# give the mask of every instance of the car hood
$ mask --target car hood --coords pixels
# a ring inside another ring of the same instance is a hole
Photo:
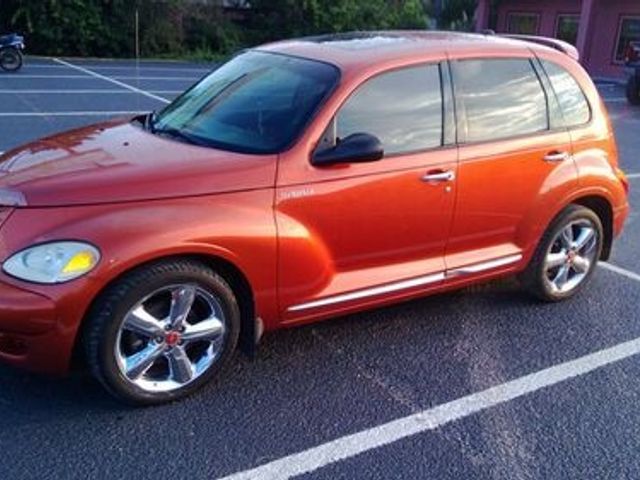
[[[276,155],[249,155],[195,146],[154,135],[128,121],[116,121],[82,128],[43,139],[0,155],[0,204],[3,198],[20,198],[28,207],[81,205],[126,202],[184,197],[273,187],[275,181]]]

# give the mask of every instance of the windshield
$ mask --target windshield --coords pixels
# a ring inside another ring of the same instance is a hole
[[[276,153],[283,150],[297,138],[320,104],[332,89],[339,77],[338,68],[324,63],[283,55],[254,51],[249,51],[234,58],[216,70],[178,98],[157,115],[152,126],[153,131],[170,134],[192,143],[246,153]]]

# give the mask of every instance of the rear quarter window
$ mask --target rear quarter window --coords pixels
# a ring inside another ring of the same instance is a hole
[[[562,67],[554,63],[542,60],[543,67],[548,76],[560,105],[565,123],[565,126],[572,127],[583,125],[587,123],[591,120],[591,109],[584,93],[578,83],[570,73]]]

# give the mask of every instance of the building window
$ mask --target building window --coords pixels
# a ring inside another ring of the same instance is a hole
[[[614,61],[617,62],[623,62],[626,48],[629,46],[630,42],[635,42],[640,41],[640,17],[622,17],[620,23]]]
[[[540,15],[537,13],[509,13],[507,19],[507,32],[514,34],[533,35],[537,35],[538,31]]]
[[[580,16],[576,14],[562,14],[557,17],[556,31],[555,36],[559,39],[567,42],[575,46],[577,43]]]

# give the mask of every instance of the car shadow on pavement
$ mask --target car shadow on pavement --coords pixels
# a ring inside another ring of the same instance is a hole
[[[425,337],[425,331],[444,326],[441,319],[431,317],[430,312],[442,312],[443,306],[454,319],[460,300],[470,296],[489,295],[496,309],[520,306],[533,303],[530,298],[518,292],[516,284],[508,279],[457,291],[406,302],[396,305],[338,318],[312,325],[282,330],[265,335],[259,348],[256,359],[251,360],[241,354],[236,354],[226,375],[193,398],[209,394],[215,397],[215,389],[233,390],[234,378],[238,373],[260,376],[267,375],[265,368],[283,369],[292,357],[304,356],[312,362],[323,339],[340,338],[357,349],[359,338],[365,332],[383,331],[388,328],[406,331],[409,337]],[[10,367],[0,366],[0,410],[9,409],[13,412],[11,416],[16,422],[29,421],[28,417],[46,405],[47,416],[63,415],[67,409],[77,411],[79,407],[89,413],[128,411],[132,409],[112,399],[85,370],[77,371],[66,377],[53,377],[21,371]]]
[[[190,436],[200,429],[208,435],[207,416],[223,432],[270,435],[274,432],[287,432],[293,438],[304,439],[312,429],[332,431],[339,415],[341,431],[354,431],[463,396],[586,353],[633,334],[633,322],[626,302],[617,306],[603,300],[620,286],[599,275],[595,284],[572,301],[553,305],[540,303],[522,292],[514,280],[508,279],[347,316],[307,326],[282,330],[265,335],[254,360],[237,353],[222,376],[195,395],[180,402],[156,407],[135,409],[114,401],[88,373],[76,373],[67,378],[52,378],[0,367],[0,432],[19,432],[24,425],[35,425],[42,430],[89,428],[106,432],[116,428],[160,429],[158,415],[175,417],[181,424],[174,435]],[[624,321],[614,328],[601,321],[603,311],[619,310]]]

